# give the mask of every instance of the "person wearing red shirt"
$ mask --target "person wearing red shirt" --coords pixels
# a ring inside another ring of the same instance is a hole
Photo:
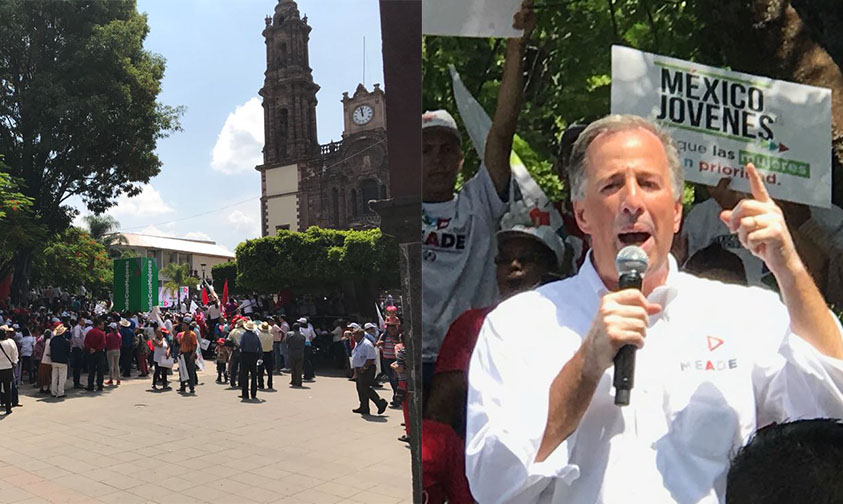
[[[85,337],[84,342],[85,349],[89,354],[90,369],[89,370],[87,391],[93,391],[94,379],[95,373],[97,381],[97,391],[103,391],[104,372],[106,361],[105,351],[106,347],[106,336],[103,330],[104,322],[101,318],[96,320],[94,328],[89,331]]]
[[[424,408],[422,447],[423,486],[429,504],[440,504],[446,501],[453,504],[473,504],[475,500],[471,493],[465,473],[465,440],[466,406],[468,386],[467,377],[468,365],[482,325],[486,316],[495,306],[468,310],[458,317],[451,325],[439,351],[429,398]],[[564,254],[564,245],[549,226],[529,227],[517,225],[510,229],[498,232],[498,252],[495,260],[497,284],[503,299],[533,288],[540,284],[557,279]]]

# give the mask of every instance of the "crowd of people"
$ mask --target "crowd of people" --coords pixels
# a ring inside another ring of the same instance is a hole
[[[95,393],[107,387],[119,387],[128,377],[151,378],[151,389],[160,392],[171,390],[175,381],[181,394],[195,394],[198,381],[197,371],[203,371],[207,365],[215,365],[217,384],[229,384],[243,401],[255,401],[259,390],[274,390],[280,377],[288,374],[290,388],[302,388],[304,382],[315,382],[318,347],[326,347],[325,355],[330,357],[332,349],[341,352],[348,378],[355,381],[359,404],[354,413],[371,415],[370,401],[379,416],[390,406],[405,409],[405,426],[409,426],[407,419],[406,384],[403,343],[397,308],[386,307],[387,316],[381,331],[375,323],[368,322],[362,327],[354,322],[336,321],[334,332],[318,331],[307,317],[298,317],[290,322],[285,315],[266,314],[253,305],[246,311],[242,301],[223,304],[215,296],[206,306],[198,307],[191,313],[154,309],[148,313],[118,313],[108,311],[102,303],[94,304],[78,298],[68,302],[54,302],[36,307],[0,309],[0,404],[8,414],[21,405],[19,389],[26,385],[37,388],[39,393],[60,399],[66,397],[66,386]],[[381,380],[388,381],[392,389],[391,402],[379,397],[375,389],[382,387]],[[408,442],[408,429],[400,439]]]

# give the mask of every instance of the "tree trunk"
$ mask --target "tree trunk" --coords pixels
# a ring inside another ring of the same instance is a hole
[[[840,163],[843,158],[843,75],[840,68],[819,41],[815,37],[822,35],[806,24],[788,0],[700,0],[698,12],[705,37],[711,43],[702,49],[703,63],[707,59],[715,62],[724,61],[735,70],[832,89],[832,151],[835,158],[832,175],[832,200],[836,204],[843,207],[843,170]]]
[[[15,251],[12,261],[14,274],[10,289],[10,295],[11,301],[14,306],[22,306],[26,304],[28,300],[29,290],[29,278],[32,259],[34,251],[30,248],[22,248]]]

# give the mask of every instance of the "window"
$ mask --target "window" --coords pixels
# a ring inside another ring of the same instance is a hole
[[[278,114],[277,137],[276,154],[279,159],[286,159],[287,155],[288,118],[288,110],[285,108],[280,109]]]
[[[362,214],[367,215],[371,215],[375,213],[369,208],[368,202],[371,200],[379,200],[379,190],[377,182],[372,179],[366,179],[361,181],[360,185]]]
[[[280,230],[290,230],[290,225],[288,224],[284,224],[282,225],[278,225],[275,227],[276,231],[276,232]]]
[[[353,217],[357,217],[358,211],[357,192],[353,188],[350,193],[350,199],[349,203],[350,211],[350,215]]]
[[[337,225],[339,224],[339,199],[338,188],[334,188],[332,191],[332,196],[333,218],[334,224]]]

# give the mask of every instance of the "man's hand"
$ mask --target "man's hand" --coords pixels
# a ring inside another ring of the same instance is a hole
[[[746,167],[750,182],[752,199],[743,199],[732,209],[721,212],[720,217],[732,233],[737,233],[742,245],[765,263],[772,273],[781,281],[781,274],[794,273],[804,268],[796,250],[781,209],[770,196],[765,187],[763,180],[753,164],[749,163]]]
[[[638,289],[625,289],[620,291],[607,294],[602,298],[601,303],[591,327],[585,338],[582,349],[584,353],[583,374],[591,378],[597,379],[613,364],[613,360],[619,349],[628,343],[638,348],[643,347],[650,315],[655,315],[661,311],[660,305],[649,302]]]

